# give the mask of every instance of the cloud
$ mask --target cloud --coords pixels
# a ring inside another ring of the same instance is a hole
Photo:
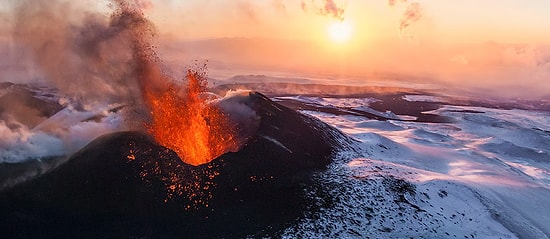
[[[389,0],[388,3],[389,6],[392,7],[398,4],[399,3],[407,3],[408,0]]]
[[[241,13],[249,19],[253,21],[258,21],[258,17],[256,13],[256,8],[251,2],[247,1],[239,1],[237,6]]]
[[[29,59],[27,66],[36,78],[43,80],[58,88],[67,96],[77,99],[85,99],[90,102],[99,101],[108,101],[111,103],[132,98],[139,92],[134,81],[130,76],[133,70],[132,53],[129,45],[131,34],[123,24],[134,24],[130,18],[118,17],[110,19],[98,13],[92,13],[87,10],[87,5],[69,1],[54,0],[50,1],[30,0],[23,0],[17,2],[14,8],[14,17],[12,29],[14,42],[19,50],[16,57]]]
[[[304,12],[307,12],[308,8],[308,5],[303,1],[301,1],[301,7]]]
[[[401,34],[412,24],[420,20],[422,16],[422,11],[420,3],[416,2],[413,2],[408,4],[400,20],[400,24],[399,29],[401,33]],[[408,0],[389,0],[387,4],[391,7],[395,7],[398,3],[404,4],[408,3]]]
[[[301,3],[301,8],[306,12],[310,9],[314,10],[317,14],[324,16],[327,16],[335,18],[341,21],[345,19],[344,18],[345,10],[343,6],[336,4],[336,2],[332,0],[324,0],[320,2],[320,3],[316,1],[312,1],[308,4],[303,0]]]
[[[275,9],[279,12],[281,13],[285,13],[286,15],[287,8],[285,4],[284,4],[282,0],[272,0],[272,2],[271,3],[274,8]]]
[[[400,22],[400,32],[402,32],[413,23],[419,20],[422,16],[420,4],[416,2],[412,3],[410,3],[407,7]]]

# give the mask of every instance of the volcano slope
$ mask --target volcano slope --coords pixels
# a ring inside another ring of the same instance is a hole
[[[310,175],[327,167],[335,153],[342,149],[349,148],[354,141],[339,131],[318,120],[277,104],[261,94],[252,92],[244,103],[256,112],[260,122],[243,147],[237,152],[226,153],[207,164],[196,166],[186,164],[171,150],[157,144],[150,136],[140,132],[119,132],[101,136],[69,158],[66,163],[49,172],[34,179],[17,185],[0,193],[0,238],[42,238],[77,237],[81,238],[160,237],[243,237],[247,235],[272,236],[311,208],[313,197],[305,195],[308,187],[315,187]]]

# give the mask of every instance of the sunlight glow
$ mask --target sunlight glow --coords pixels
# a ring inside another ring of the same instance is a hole
[[[352,35],[352,26],[346,21],[336,21],[338,22],[334,22],[330,23],[327,29],[330,39],[335,42],[340,43],[348,42],[350,39]]]

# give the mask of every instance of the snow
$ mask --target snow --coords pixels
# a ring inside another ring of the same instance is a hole
[[[372,98],[344,98],[322,97],[300,96],[287,96],[283,97],[277,97],[273,99],[280,100],[284,99],[289,100],[294,100],[302,102],[307,103],[325,106],[345,108],[351,108],[368,106],[371,102],[372,103],[379,101],[378,99]]]
[[[311,208],[304,217],[293,223],[280,235],[284,238],[550,238],[550,112],[530,110],[489,108],[473,106],[458,106],[447,103],[440,108],[427,113],[453,118],[452,123],[435,123],[415,122],[416,117],[373,110],[369,105],[380,100],[372,98],[345,98],[300,96],[276,97],[275,100],[293,100],[307,104],[340,109],[339,115],[311,110],[301,112],[319,119],[335,127],[357,140],[352,150],[340,152],[327,170],[316,173],[313,180],[318,184],[307,188],[307,194],[312,200]],[[119,105],[100,105],[76,107],[67,98],[66,107],[34,128],[29,128],[15,121],[6,120],[0,121],[0,163],[16,163],[28,160],[70,154],[100,135],[122,129],[124,124]],[[447,99],[426,95],[405,95],[403,99],[408,101],[451,102]],[[356,114],[346,114],[347,110],[363,111],[389,119],[384,121],[370,119]],[[55,92],[38,90],[37,96],[51,101]],[[274,139],[266,137],[273,144],[288,150],[286,146]]]
[[[289,149],[287,147],[277,140],[271,137],[267,136],[263,136],[263,138],[264,138],[275,144],[280,147],[291,153],[293,152]]]
[[[123,129],[124,122],[121,113],[112,110],[122,106],[115,104],[113,105],[96,105],[90,109],[76,109],[69,105],[63,109],[33,128],[29,128],[15,120],[0,120],[0,132],[2,136],[0,139],[0,163],[19,163],[31,160],[40,160],[44,158],[59,157],[65,156],[75,152],[99,136],[108,133],[117,131]]]
[[[329,108],[341,108],[344,112],[349,109],[350,110],[361,111],[375,115],[385,118],[399,120],[408,120],[410,121],[418,119],[414,116],[404,115],[397,115],[390,111],[381,112],[376,110],[369,107],[370,104],[380,101],[379,99],[367,97],[365,98],[347,98],[341,97],[337,98],[329,97],[296,96],[286,96],[282,97],[275,97],[274,99],[275,101],[286,100],[292,100],[312,105]]]
[[[455,123],[425,123],[397,120],[377,121],[354,115],[337,115],[312,111],[302,111],[334,126],[359,141],[356,152],[343,152],[330,169],[317,175],[334,205],[308,215],[298,223],[285,231],[284,237],[328,238],[332,237],[345,238],[548,238],[550,234],[550,146],[550,112],[495,109],[480,107],[447,105],[430,113],[454,118]],[[401,194],[394,192],[395,184],[387,184],[387,180],[410,183],[414,189]],[[437,100],[433,98],[413,97],[407,96],[408,100]]]
[[[353,108],[353,109],[366,112],[369,113],[386,118],[391,119],[401,119],[397,115],[390,111],[382,112],[369,108],[370,107],[360,106],[362,107],[357,107]]]
[[[428,95],[407,95],[403,96],[403,99],[408,101],[425,102],[446,102],[448,101],[441,97],[432,96]]]

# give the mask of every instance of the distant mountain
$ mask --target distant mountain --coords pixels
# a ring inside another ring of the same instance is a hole
[[[43,87],[31,86],[23,84],[17,84],[9,82],[0,82],[0,120],[5,119],[5,117],[11,117],[31,128],[35,126],[45,119],[51,116],[63,108],[59,103],[57,98],[55,98],[56,90],[51,88]]]

